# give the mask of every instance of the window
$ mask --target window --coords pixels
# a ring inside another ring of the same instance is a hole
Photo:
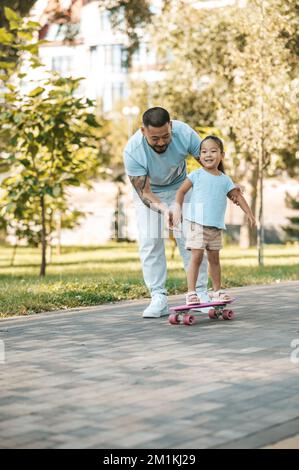
[[[112,66],[112,45],[105,45],[104,48],[104,65],[109,67]]]
[[[100,14],[100,29],[103,31],[107,31],[111,29],[110,24],[110,13],[106,11],[101,11]]]
[[[91,64],[92,64],[97,60],[97,56],[98,50],[97,46],[91,46],[90,49],[90,56]]]
[[[72,58],[71,56],[57,56],[52,58],[52,70],[53,70],[59,73],[63,76],[68,75],[71,73]]]
[[[112,104],[114,104],[118,101],[124,98],[124,83],[120,82],[115,82],[117,83],[112,83]]]
[[[125,51],[124,47],[120,44],[113,44],[111,45],[104,45],[104,64],[108,69],[109,67],[112,72],[121,72],[125,70],[124,63],[126,57],[125,56]]]

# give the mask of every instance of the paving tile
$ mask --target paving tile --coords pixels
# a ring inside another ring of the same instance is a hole
[[[0,448],[158,448],[236,448],[243,446],[250,448],[269,445],[299,433],[299,365],[291,362],[292,340],[299,337],[298,293],[299,281],[278,284],[231,289],[231,293],[236,297],[236,320],[231,322],[212,322],[203,314],[198,314],[198,323],[192,327],[169,325],[167,318],[144,321],[140,315],[148,300],[107,305],[74,311],[54,312],[21,318],[0,320],[0,338],[5,340],[6,352],[6,363],[0,365]],[[171,296],[170,305],[181,303],[184,296]]]

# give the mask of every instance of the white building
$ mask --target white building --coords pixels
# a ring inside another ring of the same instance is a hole
[[[57,71],[64,76],[84,77],[80,92],[92,99],[98,99],[102,102],[103,112],[109,112],[115,103],[128,97],[129,91],[129,85],[128,81],[129,75],[126,65],[126,48],[127,40],[126,36],[112,29],[108,11],[100,8],[101,0],[39,0],[33,13],[41,25],[40,38],[46,40],[46,44],[40,46],[40,58],[47,68]],[[146,44],[142,43],[134,57],[130,73],[137,75],[150,81],[157,78],[159,74],[155,69],[156,62],[154,54],[147,50]],[[67,34],[74,34],[73,40],[68,43],[64,40]]]

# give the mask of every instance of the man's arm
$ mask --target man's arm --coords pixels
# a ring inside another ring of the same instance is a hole
[[[251,228],[255,226],[256,225],[256,221],[251,209],[243,196],[240,191],[236,192],[236,189],[234,189],[228,193],[228,197],[230,197],[230,193],[234,192],[235,190],[235,194],[234,196],[236,200],[235,203],[241,207],[241,208],[245,213],[249,221]]]
[[[153,194],[150,188],[149,178],[147,174],[142,176],[129,176],[129,178],[138,195],[144,204],[151,209],[157,212],[169,215],[168,214],[169,212],[167,205],[161,202],[159,198]]]
[[[244,191],[243,187],[239,185],[236,185],[235,188],[228,193],[227,196],[234,204],[239,205],[238,198],[240,194],[241,196]]]

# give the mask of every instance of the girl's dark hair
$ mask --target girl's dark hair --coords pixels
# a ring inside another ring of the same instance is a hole
[[[224,154],[224,146],[222,141],[219,137],[212,135],[208,135],[202,140],[200,144],[199,153],[201,152],[201,146],[203,143],[204,142],[209,139],[213,140],[218,146],[222,154],[223,152]],[[221,161],[218,166],[217,169],[223,173],[225,173],[224,168],[223,161]]]

